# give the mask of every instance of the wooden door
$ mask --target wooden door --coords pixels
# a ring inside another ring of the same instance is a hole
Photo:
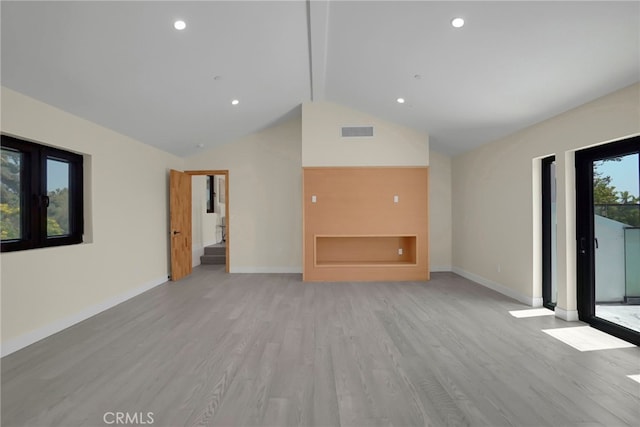
[[[176,281],[192,273],[192,224],[191,203],[192,199],[191,190],[191,176],[185,173],[171,169],[170,174],[170,223],[171,231],[171,280]]]

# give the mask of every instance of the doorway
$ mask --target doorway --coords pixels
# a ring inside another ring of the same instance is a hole
[[[204,246],[204,257],[214,259],[222,259],[222,262],[215,261],[211,264],[224,264],[225,268],[225,272],[229,273],[229,204],[228,200],[229,178],[229,174],[228,170],[197,170],[184,172],[192,177],[205,177],[206,189],[205,193],[206,197],[205,204],[203,211],[208,216],[215,217],[215,222],[211,224],[212,230],[208,230],[215,236],[215,243],[211,242],[205,242],[213,244]]]
[[[576,152],[576,184],[577,264],[578,282],[577,293],[579,318],[597,328],[640,346],[640,136],[628,139]]]
[[[191,274],[193,250],[192,243],[192,212],[193,208],[192,191],[192,176],[218,176],[225,196],[223,230],[219,230],[225,237],[224,255],[225,272],[229,272],[230,267],[229,246],[230,239],[229,226],[229,170],[178,171],[171,170],[169,180],[170,220],[170,280],[176,281]]]
[[[191,176],[194,187],[193,208],[193,249],[193,265],[208,265],[222,267],[226,265],[226,211],[225,207],[226,201],[226,192],[225,188],[226,182],[225,175],[205,175],[201,176]]]

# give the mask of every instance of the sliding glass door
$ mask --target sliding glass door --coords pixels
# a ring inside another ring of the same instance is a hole
[[[580,151],[576,154],[576,163],[578,274],[578,307],[580,319],[600,329],[636,344],[640,344],[640,136]]]

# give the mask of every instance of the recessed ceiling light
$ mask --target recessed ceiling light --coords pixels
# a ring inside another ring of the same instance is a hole
[[[464,26],[465,22],[463,18],[457,17],[451,20],[451,25],[456,28],[460,28]]]
[[[397,98],[397,102],[401,104],[405,103],[405,99],[403,98]]]
[[[233,105],[237,105],[239,104],[239,100],[235,99],[231,101],[232,106]]]
[[[196,145],[198,146],[196,147],[200,148],[204,148],[204,144],[202,143],[200,143]]]
[[[186,28],[186,24],[185,21],[181,20],[176,20],[173,25],[176,30],[183,30]]]

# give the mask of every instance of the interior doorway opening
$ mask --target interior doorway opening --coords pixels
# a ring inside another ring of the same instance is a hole
[[[206,182],[209,176],[219,176],[218,184],[225,194],[225,201],[223,210],[225,219],[220,231],[225,237],[225,243],[222,249],[224,256],[224,270],[228,273],[230,268],[229,245],[230,241],[229,224],[229,170],[184,171],[170,170],[169,177],[170,254],[170,280],[177,281],[191,274],[194,264],[194,250],[199,250],[201,244],[203,249],[202,240],[197,244],[193,244],[193,228],[194,200],[198,201],[198,206],[202,205],[202,209],[198,208],[197,211],[207,211],[206,192]],[[198,177],[203,184],[202,191],[195,195],[192,190],[194,177]],[[217,224],[211,227],[217,232]]]
[[[228,170],[208,170],[206,171],[185,171],[192,179],[192,220],[193,226],[192,230],[193,236],[192,265],[214,265],[224,266],[225,272],[229,272],[229,231]]]

